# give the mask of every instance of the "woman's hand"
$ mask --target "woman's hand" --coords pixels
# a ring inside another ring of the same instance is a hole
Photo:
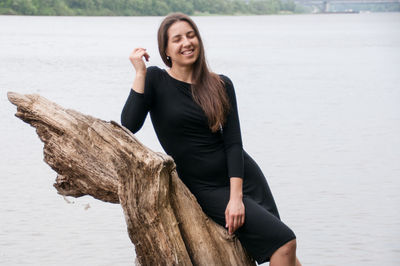
[[[233,233],[240,227],[244,224],[245,216],[245,208],[243,203],[242,198],[238,197],[236,198],[231,198],[228,203],[227,207],[225,211],[226,228],[228,228],[229,235]]]
[[[145,48],[135,48],[131,53],[129,56],[129,58],[131,62],[135,69],[137,75],[138,74],[145,74],[146,72],[146,66],[144,61],[143,58],[144,57],[146,61],[149,61],[149,54],[147,53]]]

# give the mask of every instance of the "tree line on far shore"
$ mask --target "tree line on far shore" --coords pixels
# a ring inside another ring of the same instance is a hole
[[[254,15],[275,14],[283,12],[296,13],[300,13],[304,12],[303,8],[295,4],[293,0],[189,0],[2,0],[0,3],[0,14],[7,15],[29,15],[72,16],[78,15],[85,16],[163,16],[173,12],[182,12],[191,15],[209,15],[214,14],[223,15],[256,14]]]

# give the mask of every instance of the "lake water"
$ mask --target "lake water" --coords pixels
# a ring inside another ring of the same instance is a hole
[[[237,95],[244,147],[263,169],[276,200],[283,221],[296,232],[298,244],[298,256],[304,265],[400,265],[400,13],[372,13],[362,14],[249,16],[243,17],[194,17],[203,35],[208,60],[213,71],[229,76],[234,83]],[[127,234],[121,206],[101,202],[88,197],[63,199],[52,186],[56,173],[43,162],[43,145],[32,128],[15,117],[16,108],[7,101],[6,92],[37,93],[63,106],[107,120],[118,121],[135,73],[127,57],[134,47],[145,46],[151,56],[149,64],[164,67],[157,51],[156,33],[161,17],[40,17],[0,16],[0,117],[2,126],[0,151],[0,265],[133,265],[135,253]],[[149,118],[137,136],[144,144],[155,150],[161,151]]]

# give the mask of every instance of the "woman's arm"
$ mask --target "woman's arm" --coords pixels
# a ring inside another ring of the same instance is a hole
[[[243,196],[243,180],[244,172],[243,151],[239,119],[236,97],[233,85],[229,78],[223,75],[223,78],[231,107],[224,126],[222,128],[222,132],[225,148],[227,158],[228,172],[230,179],[230,198],[225,213],[226,227],[228,227],[229,234],[232,234],[238,228],[243,225],[245,216],[245,208],[242,200]]]
[[[144,48],[135,48],[129,57],[130,60],[135,69],[136,73],[134,81],[130,93],[122,111],[121,116],[121,124],[127,128],[135,134],[142,126],[149,110],[149,105],[145,98],[145,91],[145,87],[149,87],[146,90],[147,92],[151,87],[149,74],[148,76],[146,66],[143,60],[143,57],[148,61],[149,56]]]

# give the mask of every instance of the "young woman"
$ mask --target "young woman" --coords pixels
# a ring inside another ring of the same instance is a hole
[[[144,48],[135,48],[129,57],[135,69],[136,73],[132,88],[121,115],[121,123],[135,134],[141,128],[149,111],[157,136],[165,152],[174,158],[178,175],[196,197],[204,212],[215,221],[228,229],[229,234],[235,233],[248,253],[259,263],[270,261],[270,265],[301,265],[296,257],[296,235],[281,221],[272,195],[262,172],[257,164],[243,149],[234,87],[230,79],[223,75],[218,75],[209,71],[206,63],[204,47],[197,26],[189,17],[181,13],[174,13],[167,16],[162,22],[158,31],[158,44],[161,57],[168,68],[167,70],[152,66],[147,68],[143,59],[149,60],[149,55]]]

